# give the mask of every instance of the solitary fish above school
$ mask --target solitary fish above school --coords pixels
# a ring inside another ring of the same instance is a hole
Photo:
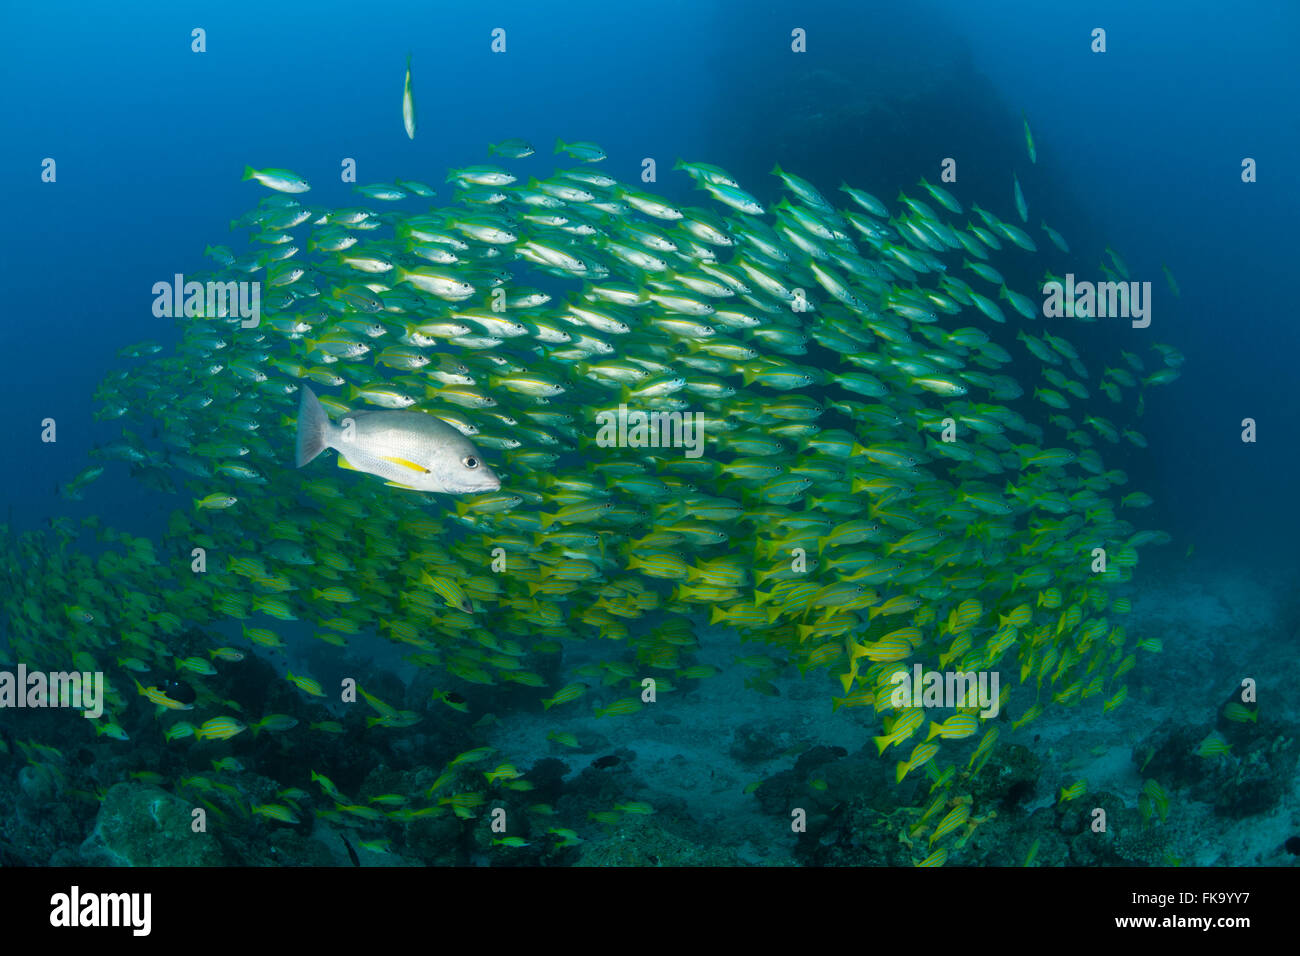
[[[409,411],[349,411],[344,420],[352,425],[333,424],[311,388],[303,386],[297,426],[296,466],[303,467],[327,448],[334,448],[340,454],[340,466],[382,477],[391,485],[411,490],[455,494],[499,490],[500,481],[475,448],[460,432],[431,414]]]
[[[416,119],[414,98],[412,88],[411,65],[411,56],[408,54],[402,102],[402,112],[404,128],[409,139],[413,140],[416,130]]]

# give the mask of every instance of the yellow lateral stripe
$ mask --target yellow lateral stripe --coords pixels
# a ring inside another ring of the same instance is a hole
[[[389,457],[385,456],[383,460],[402,466],[421,473],[428,473],[429,469],[403,458],[395,457]]]

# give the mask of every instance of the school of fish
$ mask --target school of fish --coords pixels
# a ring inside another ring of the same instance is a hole
[[[75,499],[108,467],[126,466],[155,492],[185,495],[162,545],[93,523],[102,551],[77,550],[82,529],[61,517],[48,532],[5,537],[3,608],[15,660],[105,671],[110,688],[98,732],[125,739],[129,708],[152,705],[169,746],[200,746],[247,732],[339,734],[338,721],[297,728],[292,716],[239,714],[204,685],[230,661],[280,648],[276,620],[309,622],[322,642],[393,641],[442,688],[423,711],[402,710],[363,691],[370,724],[401,729],[463,704],[457,686],[533,687],[563,741],[563,708],[590,705],[599,716],[628,720],[715,671],[695,659],[708,624],[737,629],[753,650],[736,661],[756,694],[793,671],[828,684],[828,708],[859,708],[900,786],[921,778],[916,863],[939,865],[976,827],[965,788],[993,751],[999,729],[970,706],[940,721],[921,708],[891,706],[891,678],[902,669],[1001,671],[1001,706],[1019,728],[1053,705],[1119,707],[1138,649],[1161,649],[1126,632],[1123,620],[1139,549],[1170,537],[1133,524],[1152,499],[1102,460],[1106,449],[1147,444],[1132,420],[1145,388],[1174,380],[1183,357],[1165,344],[1112,360],[1091,354],[1088,318],[1043,319],[1035,290],[1011,291],[1002,272],[1025,272],[1038,246],[1025,230],[926,181],[892,206],[849,184],[835,198],[777,166],[781,199],[767,204],[717,165],[679,160],[673,169],[698,188],[698,203],[676,202],[603,173],[599,145],[558,142],[567,166],[539,179],[520,172],[534,148],[518,139],[492,146],[492,163],[451,170],[443,188],[412,181],[356,186],[357,205],[332,209],[312,203],[308,182],[288,170],[246,170],[264,194],[233,226],[249,236],[245,251],[209,246],[214,271],[188,280],[261,282],[261,322],[251,326],[235,313],[182,317],[179,346],[131,345],[97,392],[97,418],[122,421],[122,435],[62,490]],[[436,812],[475,818],[492,787],[527,788],[525,777],[506,763],[470,788],[462,772],[489,755],[489,748],[456,757],[429,791],[360,806],[326,780],[288,782],[273,802],[251,804],[219,791],[219,772],[186,782],[194,800],[287,824],[301,818],[300,786],[318,785],[336,807],[319,815],[358,818],[378,831]],[[624,406],[629,413],[679,412],[701,422],[702,452],[598,440],[597,414]],[[177,660],[176,634],[237,620],[242,640]],[[607,662],[565,672],[566,643],[599,637]],[[337,695],[308,675],[288,674],[305,696]],[[166,681],[179,676],[196,691],[192,702],[172,698]],[[409,92],[402,109],[408,137],[416,132]],[[1063,256],[1066,240],[1044,225],[1044,235]],[[1030,382],[1007,371],[1037,368]],[[1019,179],[1014,202],[1027,220]]]

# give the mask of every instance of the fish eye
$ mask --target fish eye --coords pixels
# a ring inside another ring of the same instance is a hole
[[[463,464],[470,469],[478,468],[479,462],[474,456],[469,456],[463,459]]]

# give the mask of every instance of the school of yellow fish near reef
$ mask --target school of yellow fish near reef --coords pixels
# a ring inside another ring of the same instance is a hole
[[[1043,320],[1032,297],[1009,290],[999,268],[1023,271],[1036,242],[1021,228],[926,182],[894,208],[846,184],[840,209],[808,182],[777,167],[784,196],[769,208],[716,165],[676,163],[708,199],[686,206],[598,172],[605,153],[593,143],[559,143],[573,165],[539,181],[494,164],[452,170],[441,205],[430,186],[410,181],[357,187],[359,205],[332,209],[312,204],[307,182],[287,170],[246,170],[245,177],[273,190],[232,226],[251,231],[249,252],[209,247],[217,272],[188,279],[262,281],[261,324],[244,328],[238,315],[183,318],[183,342],[169,355],[149,342],[123,350],[140,364],[110,374],[97,393],[100,418],[123,419],[123,435],[64,490],[74,498],[115,458],[157,489],[187,491],[195,506],[173,514],[164,559],[149,541],[100,528],[107,549],[94,559],[73,549],[77,530],[60,518],[51,532],[7,538],[5,607],[15,660],[106,670],[111,688],[101,731],[139,694],[172,719],[168,745],[193,746],[248,730],[203,683],[244,650],[214,646],[207,657],[172,660],[167,639],[185,628],[236,619],[252,648],[277,648],[274,619],[310,621],[329,644],[370,632],[406,646],[410,662],[437,671],[440,687],[513,683],[535,688],[549,715],[580,705],[615,719],[644,709],[643,678],[655,678],[657,695],[715,672],[694,660],[704,623],[736,628],[754,649],[736,661],[759,694],[790,666],[828,680],[832,707],[870,707],[880,716],[876,742],[901,781],[919,770],[930,787],[910,836],[921,864],[940,865],[979,823],[962,788],[991,755],[998,732],[971,707],[940,722],[889,704],[890,677],[913,666],[1003,672],[1002,702],[1019,728],[1053,704],[1122,703],[1139,644],[1120,622],[1129,605],[1112,590],[1131,578],[1140,546],[1169,540],[1126,519],[1152,500],[1103,463],[1102,448],[1145,441],[1128,420],[1144,386],[1172,381],[1183,358],[1168,345],[1097,368],[1070,341],[1092,318]],[[390,488],[371,476],[293,462],[297,405],[309,385],[337,424],[352,409],[412,409],[436,416],[468,438],[501,479],[498,491],[443,497]],[[702,412],[705,445],[699,458],[675,448],[616,448],[596,441],[596,413],[625,404],[631,411]],[[449,809],[471,818],[485,804],[482,792],[392,798],[394,807],[357,806],[322,777],[339,813],[395,822]],[[571,641],[601,638],[608,658],[547,687],[539,665]],[[445,689],[421,712],[401,711],[366,694],[372,723],[400,729],[459,699]],[[283,802],[246,808],[271,820],[296,821],[293,780]],[[180,673],[198,692],[192,705],[170,699],[157,680]],[[510,164],[534,152],[518,139],[492,147],[493,158]],[[268,714],[252,731],[290,732],[293,718]],[[526,784],[509,764],[487,774],[488,783]],[[309,675],[288,675],[305,695],[331,694]],[[1012,361],[1041,372],[1031,385],[1003,372]],[[202,547],[208,567],[194,574],[189,549]],[[329,720],[294,732],[338,733]]]

